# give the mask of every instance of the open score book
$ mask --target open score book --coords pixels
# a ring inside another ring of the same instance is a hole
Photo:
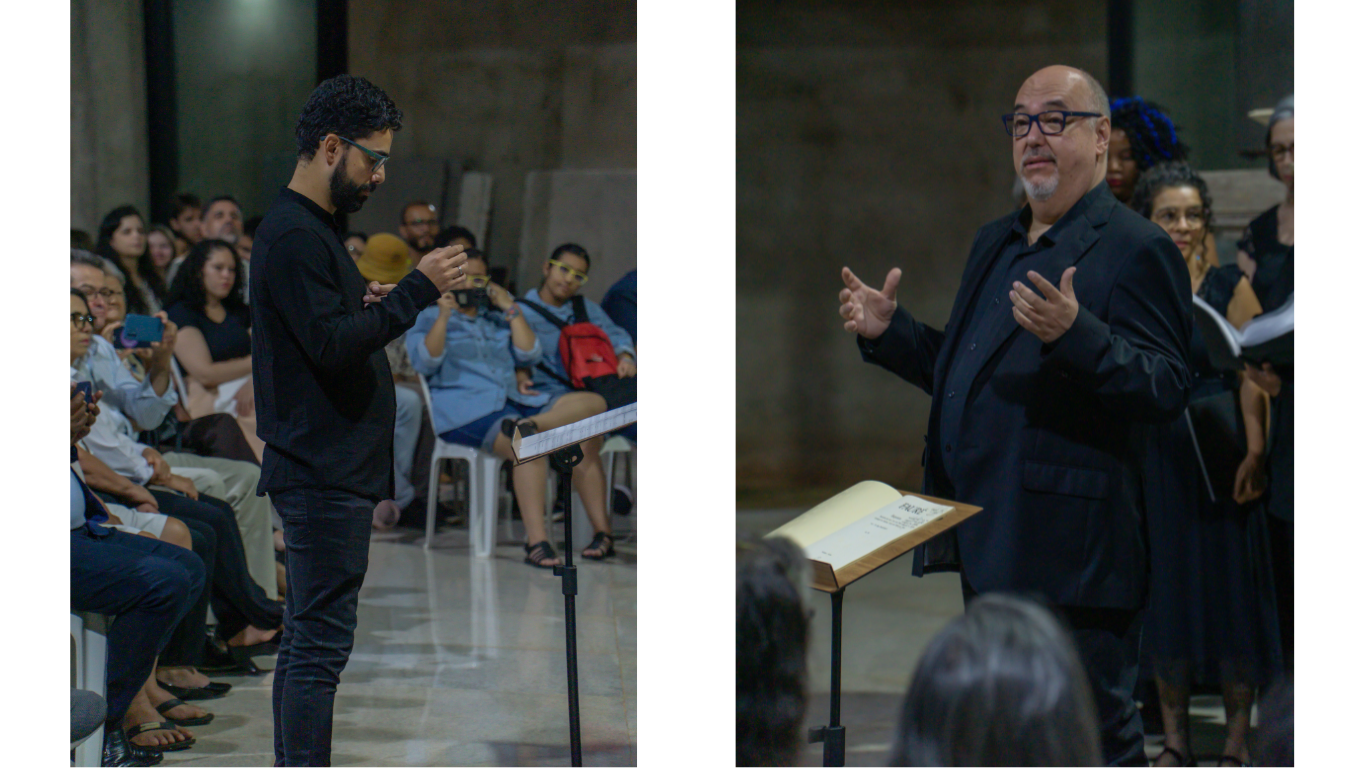
[[[979,507],[917,494],[908,494],[878,481],[863,481],[818,505],[767,535],[787,537],[803,548],[812,565],[814,588],[828,592],[839,590],[980,511]]]

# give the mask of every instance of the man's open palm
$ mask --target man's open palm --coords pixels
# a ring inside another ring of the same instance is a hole
[[[845,320],[844,329],[849,332],[855,332],[868,339],[877,339],[887,328],[897,307],[896,292],[901,275],[900,268],[893,268],[888,274],[881,292],[869,287],[856,277],[849,268],[842,268],[842,277],[846,286],[840,293],[840,315]]]

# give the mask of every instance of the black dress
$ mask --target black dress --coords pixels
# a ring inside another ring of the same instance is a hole
[[[203,335],[214,363],[251,356],[250,311],[244,306],[228,311],[223,322],[219,323],[210,319],[201,308],[195,308],[184,302],[179,302],[167,310],[168,318],[180,328],[191,327],[198,329]]]
[[[1185,416],[1171,424],[1153,428],[1149,434],[1145,475],[1146,512],[1151,554],[1150,594],[1143,635],[1144,665],[1172,680],[1171,662],[1189,662],[1193,683],[1217,685],[1225,681],[1261,684],[1271,681],[1281,666],[1281,654],[1266,524],[1260,501],[1241,506],[1230,500],[1210,501]],[[1193,379],[1191,400],[1237,393],[1237,373],[1218,371],[1211,365],[1205,343],[1197,328],[1193,331],[1190,362]],[[1242,274],[1235,264],[1209,270],[1197,295],[1216,309],[1225,313]]]

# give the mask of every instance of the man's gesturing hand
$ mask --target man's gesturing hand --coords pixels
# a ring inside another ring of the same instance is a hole
[[[1016,281],[1009,295],[1014,307],[1013,314],[1018,323],[1046,343],[1052,343],[1061,337],[1072,325],[1079,311],[1079,304],[1076,299],[1073,287],[1073,278],[1076,268],[1070,267],[1064,271],[1060,282],[1061,291],[1036,272],[1030,271],[1026,274],[1044,296],[1037,295],[1022,283]]]
[[[845,320],[844,329],[849,332],[856,332],[867,339],[876,339],[887,329],[897,306],[895,294],[901,275],[900,268],[893,268],[888,274],[882,290],[878,291],[863,283],[845,266],[842,270],[842,277],[846,286],[840,293],[840,315]]]
[[[441,292],[463,288],[466,282],[463,272],[463,266],[467,260],[463,245],[457,244],[443,248],[435,249],[422,258],[417,268],[432,281]]]

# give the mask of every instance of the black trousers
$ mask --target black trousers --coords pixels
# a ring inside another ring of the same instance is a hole
[[[272,501],[283,522],[289,578],[284,630],[276,663],[273,694],[275,764],[289,766],[330,766],[333,707],[337,685],[354,643],[359,592],[368,566],[368,553],[373,512],[378,501],[339,491],[305,489],[272,494]]]
[[[1087,673],[1101,731],[1102,756],[1107,766],[1146,766],[1142,721],[1134,696],[1138,678],[1141,629],[1141,611],[1070,606],[1051,606],[1064,620],[1076,646],[1081,662]],[[978,594],[960,572],[965,608]]]
[[[202,561],[190,551],[158,540],[114,530],[106,537],[95,536],[84,527],[71,531],[71,609],[114,616],[107,635],[106,684],[107,722],[119,728],[132,700],[151,674],[156,657],[166,645],[173,630],[198,599],[206,584]]]

